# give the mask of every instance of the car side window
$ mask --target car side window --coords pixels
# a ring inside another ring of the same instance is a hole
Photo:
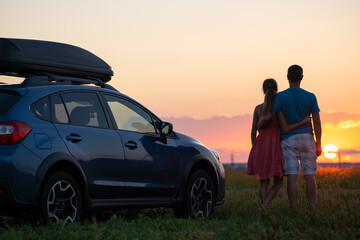
[[[61,95],[56,95],[52,97],[53,110],[54,116],[54,120],[52,120],[56,123],[62,123],[66,124],[70,122],[69,121],[68,115],[65,108],[62,100],[60,96]]]
[[[43,120],[51,122],[49,103],[49,98],[46,96],[37,101],[31,105],[31,109],[35,116]]]
[[[145,133],[156,134],[156,132],[151,116],[145,111],[139,107],[132,103],[124,99],[108,95],[105,95],[106,102],[107,102],[113,115],[118,129],[122,130]]]
[[[78,92],[74,93],[64,93],[60,95],[64,103],[66,111],[68,115],[70,120],[70,124],[76,125],[97,127],[108,128],[108,124],[102,107],[98,97],[96,93],[87,93]]]

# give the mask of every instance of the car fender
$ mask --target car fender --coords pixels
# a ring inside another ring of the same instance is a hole
[[[183,198],[186,188],[187,182],[190,176],[191,172],[196,164],[200,163],[201,161],[206,162],[207,166],[211,166],[216,178],[217,183],[216,181],[214,184],[218,185],[219,179],[218,172],[214,164],[205,156],[201,154],[197,154],[199,155],[196,155],[189,161],[184,170],[182,177],[182,186],[180,190],[180,198]]]
[[[87,196],[87,181],[84,173],[80,165],[74,157],[68,154],[64,153],[61,153],[57,152],[59,153],[54,153],[47,157],[41,164],[36,174],[36,179],[38,183],[38,187],[37,191],[36,202],[38,202],[44,182],[46,176],[51,167],[52,167],[57,163],[61,161],[69,162],[71,164],[81,173],[81,177],[84,182],[84,190]]]

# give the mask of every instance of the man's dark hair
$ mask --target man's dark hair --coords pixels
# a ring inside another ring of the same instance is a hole
[[[288,68],[288,74],[287,76],[289,81],[294,82],[296,82],[302,80],[303,76],[303,71],[302,67],[301,67],[298,65],[293,65]]]

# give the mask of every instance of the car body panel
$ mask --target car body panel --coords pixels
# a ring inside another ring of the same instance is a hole
[[[21,143],[11,147],[7,146],[0,146],[0,150],[1,154],[0,159],[0,178],[8,181],[11,187],[12,192],[16,201],[22,204],[33,204],[36,195],[37,185],[36,178],[33,173],[35,172],[40,165],[42,161],[35,155],[26,147]]]
[[[126,168],[125,179],[126,192],[128,197],[147,197],[151,196],[158,197],[174,197],[175,191],[178,184],[179,170],[179,162],[177,145],[174,139],[168,139],[167,144],[161,143],[159,135],[144,134],[124,131],[118,131],[125,143],[131,142],[135,144],[135,148],[130,147],[125,147]]]
[[[214,171],[217,185],[217,204],[219,205],[224,202],[225,194],[225,170],[223,166],[219,161],[207,147],[197,140],[185,135],[178,133],[175,134],[179,137],[181,143],[179,146],[180,157],[182,164],[183,169],[181,169],[182,175],[183,188],[181,190],[183,193],[185,190],[186,182],[197,163],[201,164],[206,163]]]
[[[92,127],[80,126],[64,124],[55,124],[61,138],[65,143],[72,156],[78,161],[86,176],[89,187],[89,194],[91,198],[118,198],[124,196],[124,173],[125,167],[123,145],[120,137],[114,129],[104,129]],[[72,135],[78,135],[82,140],[78,141],[73,141],[66,138]]]

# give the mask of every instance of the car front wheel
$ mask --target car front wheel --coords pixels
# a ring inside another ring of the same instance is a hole
[[[77,183],[73,177],[66,172],[60,171],[51,175],[45,183],[42,193],[40,203],[40,208],[42,217],[45,222],[56,222],[59,220],[63,220],[67,221],[72,222],[79,220],[81,214],[82,204],[81,197],[81,193]]]
[[[215,189],[212,181],[208,173],[202,170],[196,170],[190,177],[187,187],[185,199],[186,208],[189,215],[193,217],[200,218],[207,218],[211,216],[214,210],[215,204]]]

